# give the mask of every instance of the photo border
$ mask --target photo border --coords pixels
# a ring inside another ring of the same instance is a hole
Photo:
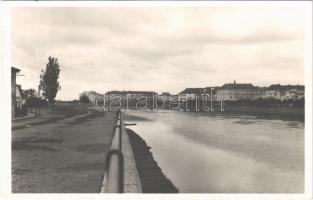
[[[233,199],[285,199],[312,199],[312,103],[312,1],[223,1],[129,1],[17,1],[6,1],[1,3],[1,11],[2,19],[1,23],[2,61],[1,59],[2,66],[0,70],[0,87],[3,97],[11,96],[10,78],[11,54],[11,12],[13,8],[18,7],[87,7],[110,6],[122,7],[127,6],[131,7],[136,6],[217,6],[249,6],[253,5],[272,6],[272,5],[301,6],[305,7],[306,16],[305,26],[304,51],[305,91],[305,179],[305,192],[300,194],[276,194],[254,193],[190,193],[186,194],[182,193],[174,194],[95,194],[94,193],[88,194],[73,193],[69,194],[54,193],[34,194],[33,193],[21,194],[11,193],[11,105],[10,98],[0,98],[1,109],[1,113],[6,113],[1,115],[2,126],[0,144],[1,152],[5,154],[1,156],[2,160],[5,164],[1,163],[0,168],[0,198],[11,199],[67,199],[108,199],[112,200],[119,199],[183,199]]]

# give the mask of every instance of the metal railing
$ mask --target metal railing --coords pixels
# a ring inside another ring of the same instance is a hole
[[[122,131],[124,131],[125,127],[121,110],[118,110],[117,113],[116,126],[115,124],[111,148],[106,157],[106,185],[105,192],[110,193],[123,193],[124,191],[124,160],[122,150]]]

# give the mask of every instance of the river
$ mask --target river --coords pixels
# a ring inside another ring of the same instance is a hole
[[[128,121],[134,121],[138,125],[129,127],[143,138],[150,147],[152,154],[164,173],[182,193],[304,193],[304,122],[292,121],[261,119],[251,116],[227,116],[202,113],[193,113],[170,111],[146,112],[128,111]]]

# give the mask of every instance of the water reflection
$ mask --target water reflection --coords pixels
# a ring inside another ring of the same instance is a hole
[[[179,190],[186,193],[195,192],[215,193],[238,192],[247,193],[252,192],[263,193],[302,193],[304,189],[304,124],[300,122],[292,122],[277,120],[264,120],[246,116],[238,117],[210,116],[199,113],[164,112],[128,112],[129,115],[145,119],[137,123],[132,129],[144,139],[151,148],[154,157],[164,172]]]

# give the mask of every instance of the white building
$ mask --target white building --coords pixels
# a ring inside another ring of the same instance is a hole
[[[248,84],[236,83],[234,80],[234,83],[230,83],[224,84],[221,88],[217,90],[217,95],[223,99],[224,100],[232,101],[243,100],[255,100],[261,97],[262,93],[262,91],[258,88],[252,85],[253,84]]]
[[[280,100],[281,98],[281,92],[278,90],[266,90],[264,96],[262,97],[267,99],[268,98]]]
[[[304,98],[304,86],[298,85],[285,85],[275,84],[277,85],[272,85],[266,89],[265,93],[266,94],[262,97],[266,99],[272,98],[270,99],[275,99],[283,101],[284,100],[298,100],[302,98]]]
[[[15,91],[16,97],[16,108],[21,109],[22,109],[22,107],[24,103],[22,96],[22,92],[21,87],[20,85],[16,85],[16,93]]]

